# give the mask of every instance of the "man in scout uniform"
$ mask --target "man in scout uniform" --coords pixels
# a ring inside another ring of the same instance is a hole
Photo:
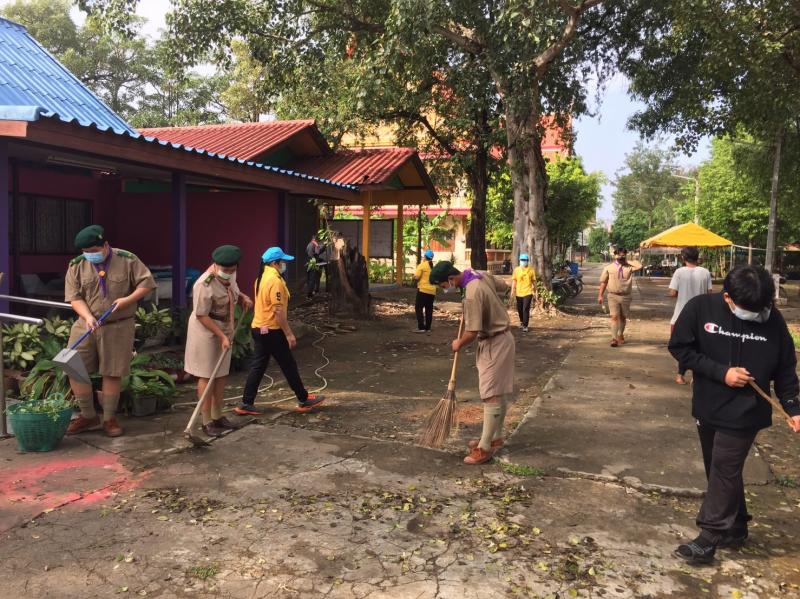
[[[598,302],[602,307],[604,293],[608,289],[608,307],[611,318],[611,347],[616,347],[624,343],[624,332],[631,305],[633,280],[634,273],[642,268],[641,262],[627,260],[627,249],[618,247],[615,251],[615,261],[604,268],[601,274],[598,298]]]
[[[198,378],[197,392],[198,398],[202,397],[209,384],[213,385],[207,394],[201,411],[204,433],[213,437],[221,435],[225,430],[237,428],[222,414],[224,391],[231,364],[231,346],[234,329],[234,308],[238,303],[245,312],[253,306],[249,297],[241,293],[236,281],[236,274],[241,257],[241,249],[232,245],[224,245],[215,249],[212,255],[213,263],[195,283],[192,292],[193,310],[188,323],[184,370]],[[225,352],[213,382],[209,380],[222,353]]]
[[[507,409],[507,399],[513,392],[515,353],[515,341],[509,329],[510,322],[505,305],[499,294],[505,295],[509,288],[503,281],[488,274],[467,269],[463,273],[456,269],[451,262],[444,261],[438,263],[431,271],[430,282],[441,287],[445,290],[459,288],[463,291],[463,307],[464,329],[461,337],[452,342],[453,352],[458,351],[478,339],[476,362],[479,378],[479,392],[484,405],[484,422],[481,438],[470,443],[471,452],[464,460],[465,464],[474,465],[484,463],[491,459],[495,451],[503,445],[503,425]]]
[[[133,349],[137,303],[157,286],[148,268],[133,253],[111,247],[105,238],[103,227],[92,225],[81,230],[76,236],[74,243],[83,253],[70,262],[65,281],[65,300],[71,304],[78,317],[71,330],[69,346],[88,330],[94,332],[78,346],[77,351],[89,372],[98,372],[102,377],[101,403],[103,410],[102,428],[108,436],[115,437],[123,433],[115,418],[120,393],[121,379],[129,373]],[[101,423],[95,411],[91,386],[70,378],[70,384],[80,410],[80,415],[71,421],[67,434],[74,434],[99,428]],[[113,311],[100,326],[97,319],[113,305]]]
[[[262,269],[255,283],[254,316],[252,323],[252,332],[255,348],[241,403],[233,410],[240,415],[256,415],[263,414],[264,410],[254,405],[258,390],[271,357],[275,358],[290,387],[297,397],[299,412],[307,412],[324,401],[324,396],[309,393],[303,385],[292,351],[296,345],[296,338],[290,327],[288,320],[288,305],[290,294],[282,276],[286,269],[288,261],[292,261],[295,257],[285,254],[280,247],[270,247],[262,256]]]
[[[528,333],[529,318],[531,306],[535,291],[536,277],[534,269],[529,264],[529,258],[528,254],[524,253],[519,255],[519,266],[514,269],[512,276],[511,297],[516,299],[516,306],[523,332]]]
[[[433,307],[437,289],[436,286],[430,283],[429,278],[433,265],[434,252],[428,248],[424,254],[424,258],[417,267],[414,276],[414,280],[417,281],[417,292],[415,300],[415,312],[418,326],[415,333],[430,333],[432,323]]]

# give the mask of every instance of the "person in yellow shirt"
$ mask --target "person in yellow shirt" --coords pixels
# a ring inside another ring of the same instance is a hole
[[[294,256],[286,255],[280,247],[271,247],[262,254],[261,271],[255,283],[254,316],[251,327],[254,341],[254,351],[241,402],[234,410],[239,415],[256,415],[263,414],[264,410],[255,406],[255,398],[271,357],[275,358],[290,387],[297,397],[299,412],[307,412],[324,402],[324,396],[309,393],[303,384],[292,351],[296,345],[296,338],[288,323],[288,305],[290,294],[282,276],[286,269],[287,262],[294,260]]]
[[[417,283],[417,291],[415,303],[415,308],[418,327],[415,333],[430,333],[432,324],[433,306],[437,290],[436,286],[430,283],[429,278],[433,265],[432,260],[435,254],[429,249],[424,252],[424,258],[417,267],[415,272],[414,279]]]
[[[524,253],[519,256],[519,265],[514,270],[512,276],[511,297],[516,298],[516,306],[523,332],[528,333],[529,318],[530,311],[535,292],[536,276],[534,269],[529,264],[529,255]]]

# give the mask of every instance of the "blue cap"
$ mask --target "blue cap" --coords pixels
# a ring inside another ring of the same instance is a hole
[[[520,254],[519,259],[521,261],[528,261],[529,259],[529,257],[527,253],[522,253],[524,254]]]
[[[283,250],[279,247],[270,247],[263,253],[262,258],[262,262],[266,264],[280,260],[291,261],[295,259],[294,256],[289,255],[285,254]]]
[[[434,257],[434,253],[431,249],[427,249],[424,253],[424,257],[430,259],[431,259]]]

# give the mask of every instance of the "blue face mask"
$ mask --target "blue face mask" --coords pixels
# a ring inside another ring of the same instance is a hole
[[[100,264],[105,261],[105,257],[104,252],[100,251],[101,252],[84,252],[83,255],[85,259],[89,262],[93,264]]]

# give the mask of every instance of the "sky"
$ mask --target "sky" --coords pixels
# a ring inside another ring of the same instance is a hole
[[[598,219],[610,222],[613,218],[612,197],[614,189],[613,180],[624,164],[625,155],[633,149],[639,138],[638,134],[628,129],[626,121],[642,106],[628,97],[627,81],[621,76],[617,76],[609,84],[600,99],[599,105],[594,107],[595,116],[585,116],[575,120],[574,124],[576,133],[575,151],[582,159],[587,172],[601,171],[608,181],[602,190],[603,200],[597,215]],[[153,38],[158,37],[160,29],[165,28],[165,15],[170,8],[170,0],[140,0],[137,13],[147,20],[142,33]],[[709,140],[703,140],[694,156],[679,156],[678,161],[685,168],[697,165],[709,156]],[[80,24],[85,16],[74,8],[72,17]],[[6,4],[9,0],[0,0],[0,5]]]

